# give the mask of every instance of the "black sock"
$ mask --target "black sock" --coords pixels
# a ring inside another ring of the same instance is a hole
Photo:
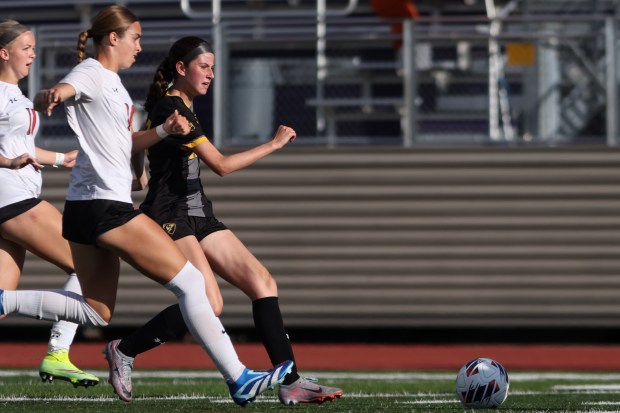
[[[259,337],[267,351],[270,359],[273,365],[289,360],[295,361],[291,344],[285,331],[277,297],[266,297],[253,301],[253,315],[254,321]],[[286,385],[292,383],[299,378],[296,363],[283,382]]]
[[[162,311],[140,328],[121,340],[117,349],[127,356],[132,357],[147,351],[160,345],[170,340],[183,338],[188,331],[181,312],[179,305],[175,304]]]

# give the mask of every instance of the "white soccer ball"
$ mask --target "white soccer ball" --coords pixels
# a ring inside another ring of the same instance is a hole
[[[464,405],[471,408],[494,408],[499,406],[506,400],[509,390],[509,377],[504,367],[498,362],[489,358],[479,358],[466,363],[460,370],[457,375],[456,382],[456,391],[459,398]]]

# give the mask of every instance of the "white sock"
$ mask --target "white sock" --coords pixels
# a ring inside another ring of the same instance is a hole
[[[164,286],[176,295],[185,322],[194,339],[198,341],[202,347],[209,355],[226,381],[230,383],[235,382],[243,373],[245,366],[241,363],[229,337],[219,319],[215,315],[206,295],[204,278],[199,270],[188,261],[178,274]]]
[[[48,343],[48,350],[50,352],[64,349],[68,350],[73,342],[78,326],[77,324],[62,320],[54,323],[51,330],[50,339]],[[75,273],[71,273],[62,289],[71,292],[81,295],[81,288],[77,277]]]
[[[82,296],[74,293],[63,290],[21,290],[15,291],[3,290],[1,296],[2,302],[3,314],[18,314],[39,320],[56,321],[64,320],[84,325],[100,327],[105,327],[108,323],[101,318],[96,311],[85,302]]]

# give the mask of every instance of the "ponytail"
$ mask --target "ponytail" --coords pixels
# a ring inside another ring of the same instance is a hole
[[[89,31],[85,31],[81,32],[78,36],[77,49],[77,62],[79,63],[83,61],[86,57],[86,44],[89,37],[91,37],[90,33],[92,33],[90,30]]]
[[[160,64],[157,69],[153,78],[153,81],[150,87],[144,106],[145,111],[148,113],[152,110],[158,100],[165,95],[167,91],[174,79],[174,69],[171,67],[170,60],[167,56]]]

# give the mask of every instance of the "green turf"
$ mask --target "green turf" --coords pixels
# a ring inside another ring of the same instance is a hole
[[[454,392],[454,373],[395,372],[391,373],[325,372],[317,373],[323,384],[343,387],[346,395],[339,400],[321,405],[307,405],[290,407],[280,406],[275,392],[268,392],[243,409],[230,401],[224,382],[214,372],[160,372],[136,371],[134,378],[134,401],[130,403],[121,402],[112,393],[111,387],[103,381],[93,389],[76,388],[64,382],[43,384],[33,371],[0,370],[0,412],[105,412],[239,412],[257,411],[280,412],[300,411],[333,412],[472,412],[459,403]],[[598,373],[536,373],[514,372],[511,376],[511,393],[498,412],[620,412],[620,374]],[[97,372],[100,377],[106,376],[104,372]]]

